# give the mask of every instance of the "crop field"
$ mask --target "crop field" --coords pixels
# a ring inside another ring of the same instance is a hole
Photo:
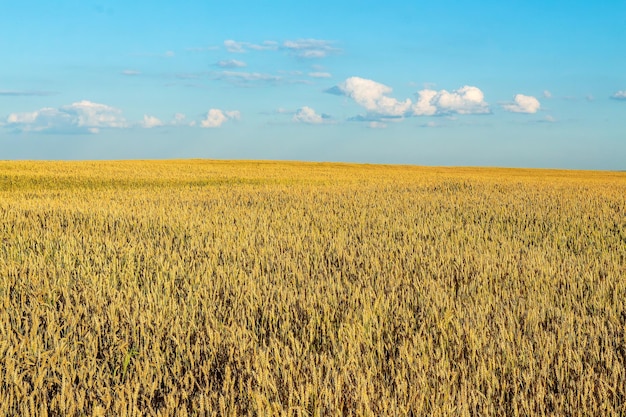
[[[274,162],[192,160],[115,162],[0,162],[0,416],[621,416],[626,415],[626,173],[540,170],[458,168]]]

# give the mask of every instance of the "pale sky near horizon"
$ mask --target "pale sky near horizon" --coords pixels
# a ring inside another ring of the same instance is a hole
[[[0,2],[0,159],[148,159],[159,158],[275,159],[435,165],[468,165],[626,170],[626,1],[384,1],[212,1],[25,0]]]

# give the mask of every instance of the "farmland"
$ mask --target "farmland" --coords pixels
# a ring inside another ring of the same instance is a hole
[[[457,168],[276,162],[199,161],[71,162],[0,162],[0,415],[198,415],[235,416],[292,415],[575,416],[626,415],[626,173],[542,170]]]

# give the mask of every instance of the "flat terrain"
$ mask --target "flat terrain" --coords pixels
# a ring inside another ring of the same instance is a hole
[[[626,414],[626,173],[297,163],[202,161],[158,161],[150,162],[0,162],[0,415],[197,415],[540,416],[616,416]]]

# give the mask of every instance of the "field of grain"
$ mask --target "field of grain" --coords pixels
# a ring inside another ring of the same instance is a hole
[[[613,416],[626,415],[626,173],[452,168],[301,163],[198,161],[156,161],[148,162],[0,162],[0,415],[117,416],[169,415],[246,416]]]

